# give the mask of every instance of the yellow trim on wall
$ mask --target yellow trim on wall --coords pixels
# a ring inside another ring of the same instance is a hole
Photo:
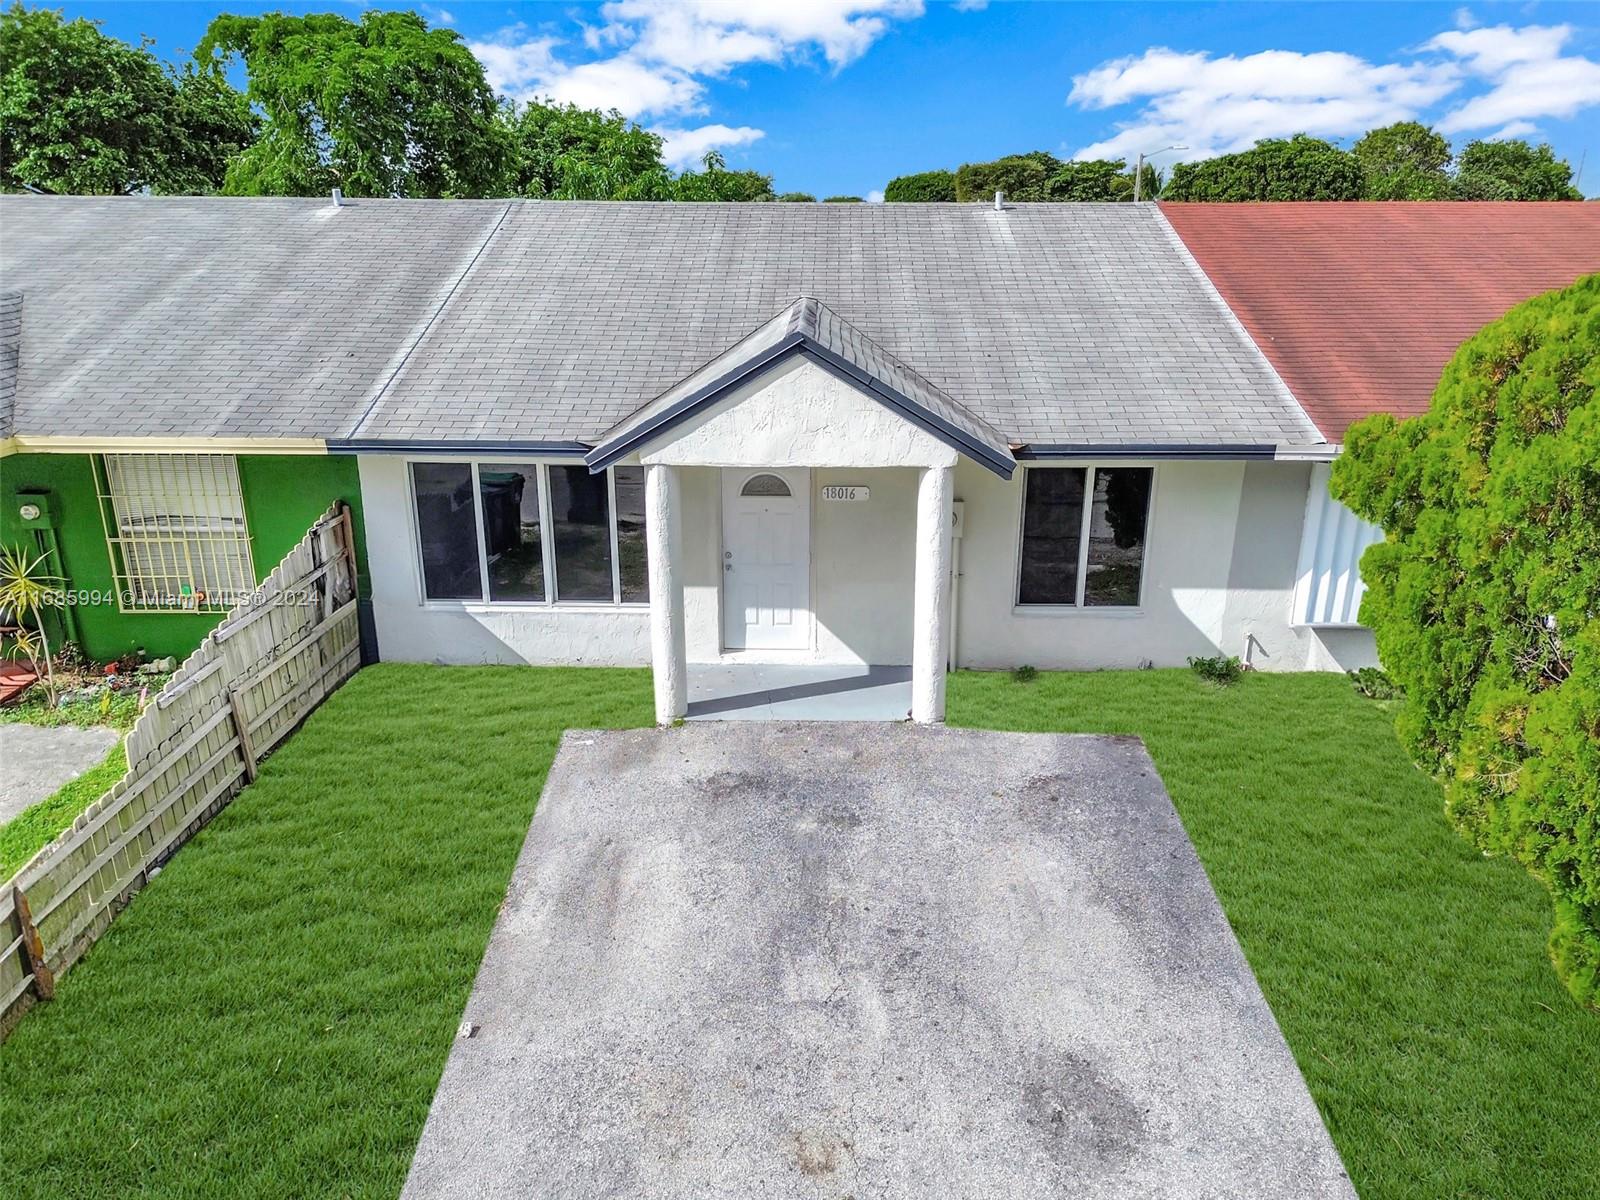
[[[0,454],[25,453],[91,454],[96,453],[135,454],[215,454],[324,455],[328,452],[325,440],[318,438],[303,438],[121,437],[78,437],[17,435],[0,443]]]

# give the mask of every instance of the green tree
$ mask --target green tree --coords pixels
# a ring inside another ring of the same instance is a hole
[[[829,204],[858,204],[864,202],[862,197],[850,195],[836,195],[823,198],[822,203]]]
[[[1465,342],[1445,370],[1426,414],[1402,422],[1385,414],[1353,425],[1332,474],[1333,494],[1387,535],[1364,553],[1362,622],[1373,628],[1383,665],[1407,693],[1397,727],[1410,752],[1445,784],[1447,811],[1460,829],[1486,852],[1508,854],[1527,866],[1550,890],[1556,912],[1550,947],[1557,970],[1579,1001],[1600,1005],[1600,274],[1524,303]]]
[[[897,177],[887,184],[884,194],[885,202],[954,202],[957,198],[955,173],[947,170],[935,170]]]
[[[1362,196],[1364,184],[1361,165],[1356,156],[1324,140],[1298,134],[1288,139],[1264,139],[1248,150],[1192,163],[1177,164],[1162,194],[1168,200],[1223,201],[1357,200]]]
[[[775,198],[771,176],[748,170],[728,170],[722,154],[713,150],[707,152],[702,161],[702,171],[686,170],[672,181],[669,198],[682,201],[771,201]]]
[[[1116,202],[1131,201],[1134,197],[1134,178],[1125,160],[1088,160],[1065,163],[1046,183],[1049,200],[1064,202]],[[1161,188],[1160,176],[1150,163],[1143,166],[1144,176],[1141,197],[1153,200]]]
[[[246,67],[249,99],[265,115],[261,137],[230,163],[224,187],[229,193],[251,195],[317,195],[337,185],[353,196],[472,197],[503,193],[510,141],[481,65],[454,31],[430,29],[414,12],[368,11],[356,23],[334,14],[240,16],[222,15],[213,20],[194,56],[200,65],[223,64],[238,55]]]
[[[255,122],[243,97],[213,68],[196,65],[176,74],[159,64],[146,41],[135,47],[101,33],[98,23],[80,19],[66,22],[58,11],[24,9],[20,3],[0,14],[0,187],[13,191],[28,185],[59,193],[123,194],[148,188],[161,193],[209,192],[220,186],[227,160],[255,137]]]
[[[535,198],[601,200],[661,199],[670,191],[671,179],[662,162],[662,138],[627,120],[615,109],[606,112],[584,109],[572,104],[506,102],[501,115],[510,136],[510,156],[506,186],[513,195]]]
[[[1452,159],[1450,143],[1430,127],[1414,121],[1404,121],[1369,131],[1353,145],[1352,152],[1360,164],[1363,175],[1363,198],[1370,200],[1441,200],[1452,198],[1452,181],[1448,172]]]
[[[1462,200],[1502,200],[1525,201],[1552,200],[1582,200],[1582,194],[1572,183],[1571,167],[1557,157],[1547,143],[1534,147],[1522,140],[1476,141],[1469,143],[1459,156],[1454,184],[1455,195]]]
[[[816,203],[815,195],[803,192],[787,192],[776,195],[775,200],[779,202],[790,203]]]
[[[990,201],[997,191],[1004,193],[1007,199],[1017,202],[1039,202],[1050,200],[1048,182],[1066,165],[1054,156],[1041,150],[1024,154],[1005,156],[989,162],[964,164],[956,172],[956,200],[962,203]]]

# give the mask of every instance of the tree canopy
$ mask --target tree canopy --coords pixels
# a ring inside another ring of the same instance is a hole
[[[1249,150],[1176,165],[1162,195],[1163,199],[1186,201],[1356,200],[1362,197],[1364,186],[1362,167],[1356,156],[1326,141],[1301,134],[1287,139],[1263,139]]]
[[[1535,147],[1522,140],[1476,141],[1466,145],[1458,159],[1454,183],[1458,197],[1467,200],[1582,200],[1582,194],[1572,183],[1572,171],[1565,161],[1556,158],[1551,147],[1545,143]]]
[[[260,137],[230,162],[223,189],[234,195],[300,195],[324,193],[336,185],[355,196],[468,197],[489,195],[501,191],[510,142],[481,64],[453,30],[431,29],[413,12],[366,11],[355,22],[336,14],[220,16],[212,22],[194,55],[199,64],[224,63],[237,54],[246,67],[248,99],[265,115]]]
[[[19,3],[0,14],[0,186],[9,191],[29,186],[60,193],[121,194],[148,189],[160,193],[203,193],[221,186],[227,161],[255,138],[255,122],[245,101],[214,67],[195,65],[176,72],[161,66],[146,42],[136,47],[101,33],[98,24],[81,18],[66,22],[58,11],[25,9]]]
[[[1571,168],[1545,144],[1536,148],[1521,140],[1471,142],[1456,157],[1447,139],[1427,125],[1407,120],[1367,132],[1347,153],[1325,140],[1303,136],[1259,141],[1252,149],[1175,167],[1162,198],[1176,200],[1231,201],[1318,200],[1575,200],[1583,198],[1571,182]]]
[[[702,160],[702,171],[686,170],[672,180],[669,194],[659,198],[683,201],[771,201],[775,199],[771,176],[751,170],[728,170],[722,154],[709,150]]]
[[[507,185],[510,194],[532,198],[604,200],[661,198],[670,191],[672,181],[662,162],[662,138],[628,121],[616,110],[604,112],[548,102],[519,105],[507,101],[501,116],[511,136]]]
[[[897,177],[886,185],[884,195],[885,202],[954,202],[956,198],[956,188],[955,173],[947,170],[934,170]]]
[[[998,190],[1010,201],[1022,202],[1132,201],[1134,194],[1133,176],[1125,160],[1064,161],[1043,150],[1005,157],[988,162],[964,164],[955,174],[955,199],[961,202],[990,201]],[[1146,163],[1143,194],[1153,199],[1159,188],[1159,175]]]
[[[1415,121],[1405,121],[1369,131],[1353,145],[1352,151],[1361,167],[1364,181],[1363,198],[1371,200],[1442,200],[1451,198],[1453,183],[1448,172],[1452,159],[1450,143],[1432,128]]]
[[[1481,849],[1517,858],[1548,887],[1556,910],[1550,953],[1567,986],[1579,1000],[1600,1006],[1600,274],[1527,302],[1466,341],[1444,371],[1428,413],[1402,422],[1382,414],[1353,425],[1331,475],[1334,495],[1387,535],[1361,558],[1367,588],[1360,619],[1374,630],[1382,664],[1406,691],[1397,729],[1412,755],[1445,783],[1447,812]]]

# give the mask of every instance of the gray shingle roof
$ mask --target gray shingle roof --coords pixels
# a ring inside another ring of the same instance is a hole
[[[795,354],[804,354],[837,375],[844,377],[902,416],[1008,478],[1016,465],[1004,436],[875,343],[816,299],[802,296],[729,349],[599,436],[599,445],[586,458],[596,471],[649,443],[655,435],[714,402],[723,395]]]
[[[28,296],[17,406],[18,433],[330,437],[381,440],[589,441],[712,360],[799,296],[815,296],[889,358],[1007,440],[1026,443],[1307,444],[1321,439],[1172,238],[1155,206],[1083,205],[765,205],[359,201],[339,210],[322,200],[7,198],[0,202],[0,279]]]
[[[14,405],[20,354],[20,343],[23,295],[17,292],[0,292],[0,437],[10,437],[14,431]]]
[[[38,436],[156,436],[319,437],[341,432],[358,418],[397,360],[505,209],[504,203],[411,204],[360,202],[335,210],[328,201],[186,198],[6,196],[0,203],[0,288],[24,292],[26,310],[16,411],[17,433]]]

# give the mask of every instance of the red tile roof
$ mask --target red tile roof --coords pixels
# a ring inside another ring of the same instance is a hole
[[[1355,419],[1381,410],[1408,416],[1425,410],[1443,368],[1462,341],[1521,301],[1600,270],[1600,203],[1397,202],[1391,203],[1161,203],[1161,210],[1326,438],[1338,442]]]

